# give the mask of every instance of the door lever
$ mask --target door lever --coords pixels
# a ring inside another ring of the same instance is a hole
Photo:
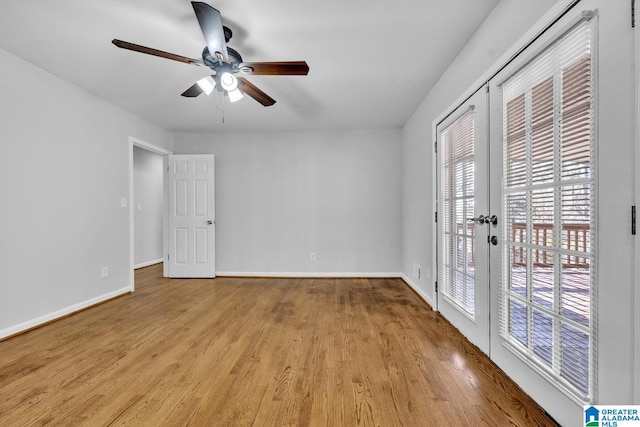
[[[489,223],[490,220],[488,216],[486,217],[483,215],[479,215],[478,217],[474,218],[467,218],[467,221],[471,221],[475,222],[479,224]]]

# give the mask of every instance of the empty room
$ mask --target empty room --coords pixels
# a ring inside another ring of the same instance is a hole
[[[640,197],[640,39],[634,0],[428,0],[321,2],[234,0],[7,1],[0,6],[0,178],[0,425],[404,426],[603,425],[640,422],[640,244],[636,234],[636,206]]]

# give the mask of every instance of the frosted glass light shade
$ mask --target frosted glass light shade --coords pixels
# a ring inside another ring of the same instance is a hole
[[[220,82],[221,86],[226,90],[230,92],[235,90],[236,89],[238,84],[237,80],[233,74],[226,72],[221,75]]]
[[[229,91],[228,90],[228,94],[230,102],[235,102],[243,98],[243,96],[242,92],[238,89],[236,88],[235,90]]]
[[[206,77],[201,79],[197,81],[197,83],[200,88],[206,95],[210,95],[214,89],[216,84],[216,83],[212,76],[208,76]]]

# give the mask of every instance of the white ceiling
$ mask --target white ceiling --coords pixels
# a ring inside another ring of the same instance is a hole
[[[179,95],[206,73],[206,69],[116,48],[110,41],[115,38],[198,59],[205,43],[189,0],[3,0],[0,6],[0,47],[116,105],[169,131],[206,131],[401,128],[430,89],[499,0],[332,0],[312,1],[290,0],[210,0],[209,4],[221,11],[223,22],[235,33],[228,45],[239,51],[245,61],[306,60],[310,68],[309,76],[250,76],[249,80],[278,101],[274,106],[264,107],[249,97],[233,104],[211,97],[185,98]]]

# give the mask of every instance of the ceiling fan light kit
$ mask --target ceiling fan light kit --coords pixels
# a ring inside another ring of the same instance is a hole
[[[200,2],[191,2],[206,43],[202,53],[202,60],[190,58],[120,40],[116,39],[111,41],[117,47],[202,67],[208,67],[213,73],[199,80],[183,93],[183,97],[195,97],[203,93],[209,95],[216,89],[226,94],[231,102],[238,101],[245,94],[251,97],[264,106],[272,106],[276,101],[243,77],[235,77],[240,73],[250,75],[308,75],[309,67],[305,61],[272,62],[244,62],[240,53],[225,44],[232,38],[232,31],[227,27],[222,25],[222,19],[219,11],[206,3]]]
[[[220,81],[222,88],[226,90],[227,91],[233,91],[237,88],[238,84],[237,79],[229,72],[224,72],[220,77]]]

